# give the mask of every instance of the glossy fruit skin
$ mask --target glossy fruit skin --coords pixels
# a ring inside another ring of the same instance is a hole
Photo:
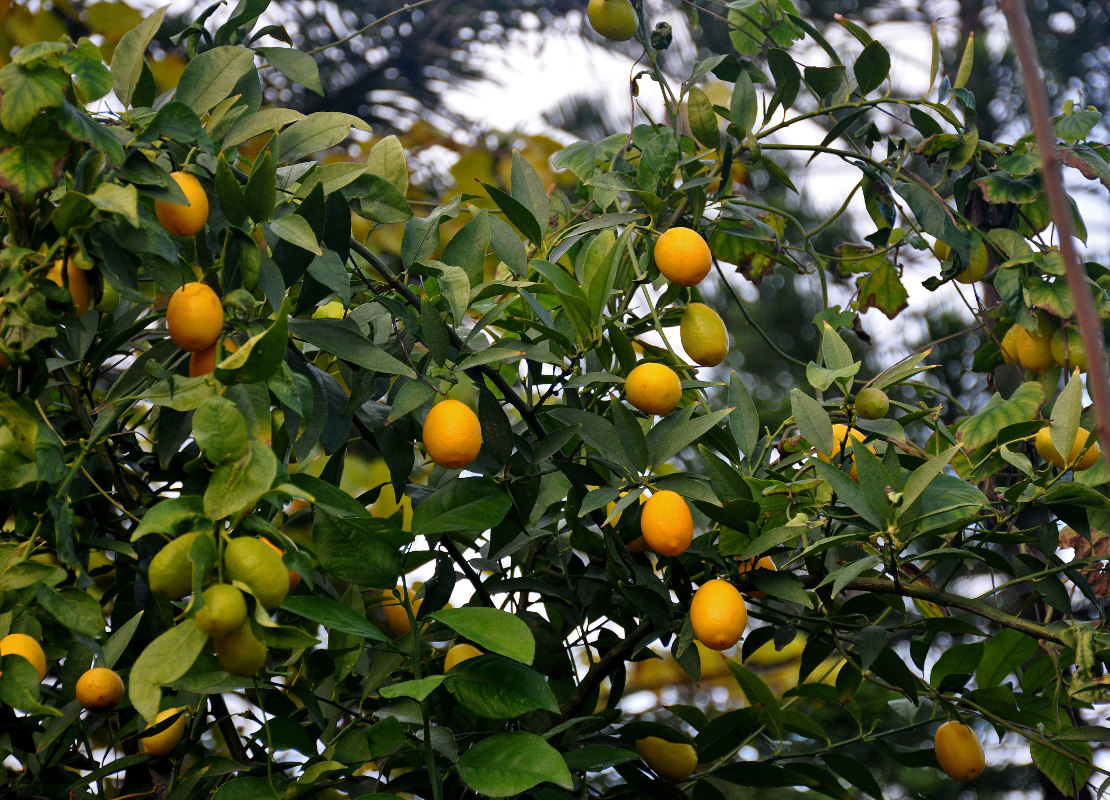
[[[216,293],[204,283],[192,282],[186,284],[174,292],[168,303],[166,311],[166,324],[171,338],[180,349],[191,352],[204,350],[214,345],[223,329],[224,315],[222,303]]]
[[[756,558],[754,557],[744,561],[738,566],[737,573],[741,575],[751,570],[758,570],[777,571],[777,567],[769,555]],[[751,597],[758,599],[763,599],[767,597],[767,593],[759,590],[752,590],[747,592]]]
[[[1015,365],[1019,365],[1017,350],[1017,341],[1023,329],[1015,323],[1009,327],[1000,342],[1000,348],[1003,359],[1006,364]]]
[[[942,724],[934,736],[934,747],[938,762],[945,773],[955,780],[969,782],[981,775],[985,767],[985,758],[982,745],[972,730],[962,723],[954,720]]]
[[[705,646],[718,651],[727,649],[737,644],[745,631],[747,620],[747,613],[745,601],[739,591],[729,581],[718,579],[705,582],[695,593],[690,603],[690,617],[695,637]]]
[[[672,742],[655,736],[650,736],[636,741],[636,750],[645,763],[660,777],[673,782],[685,780],[694,772],[697,764],[697,753],[694,747],[687,743]]]
[[[196,613],[194,618],[198,628],[212,638],[222,638],[236,631],[247,621],[247,604],[241,591],[231,585],[217,583],[207,588],[203,593],[204,604]]]
[[[221,667],[230,674],[242,677],[252,676],[265,665],[267,654],[267,646],[256,638],[249,624],[244,624],[235,631],[225,637],[215,640],[214,650]]]
[[[1052,353],[1051,341],[1054,330],[1054,325],[1049,315],[1042,311],[1035,312],[1037,329],[1032,331],[1015,324],[1018,331],[1014,336],[1013,340],[1017,363],[1024,368],[1037,372],[1043,372],[1054,367],[1056,363]]]
[[[681,398],[681,382],[676,372],[666,365],[650,362],[641,362],[627,376],[625,387],[626,397],[631,404],[643,413],[663,416],[672,412]]]
[[[383,609],[387,625],[396,636],[402,636],[408,634],[411,630],[411,623],[407,611],[393,594],[386,592],[386,600]],[[411,590],[398,586],[397,593],[407,598],[414,617],[418,614],[421,601]]]
[[[643,537],[648,546],[661,555],[674,556],[679,555],[687,549],[692,541],[693,529],[692,515],[686,502],[681,496],[671,490],[661,490],[652,495],[645,503],[641,511],[640,527]]]
[[[1085,470],[1093,466],[1100,456],[1100,447],[1097,440],[1093,441],[1090,447],[1082,453],[1091,433],[1086,429],[1079,426],[1070,454],[1066,460],[1051,441],[1050,427],[1046,425],[1037,431],[1034,443],[1038,454],[1046,461],[1061,469]]]
[[[23,657],[33,665],[38,673],[41,680],[45,678],[47,670],[47,665],[44,652],[39,642],[29,635],[21,633],[11,633],[0,639],[0,657],[10,655],[19,655]]]
[[[447,469],[463,469],[477,458],[482,446],[482,432],[480,423],[474,412],[462,402],[454,399],[445,399],[435,404],[429,412],[423,426],[422,439],[429,456],[436,464]]]
[[[170,599],[178,599],[192,592],[192,564],[189,558],[189,551],[197,537],[203,535],[197,531],[182,535],[168,542],[152,559],[148,569],[148,580],[151,591]]]
[[[627,41],[635,35],[637,24],[636,14],[629,0],[589,0],[587,8],[587,15],[591,25],[597,33],[608,39],[615,41]]]
[[[78,680],[75,686],[75,692],[78,702],[85,708],[89,710],[107,710],[115,707],[123,698],[125,691],[124,683],[118,673],[111,669],[104,667],[95,667],[83,673]]]
[[[955,276],[954,280],[959,283],[967,285],[980,281],[986,274],[989,268],[989,258],[986,243],[980,242],[977,248],[970,253],[968,264],[962,272]]]
[[[460,643],[451,647],[446,654],[444,664],[444,672],[448,672],[455,666],[463,661],[483,655],[482,651],[468,643]]]
[[[687,305],[680,321],[680,335],[682,346],[688,356],[696,363],[702,366],[711,367],[720,364],[727,354],[729,344],[728,335],[724,322],[714,309],[704,304],[695,302]]]
[[[1088,371],[1088,361],[1086,349],[1079,332],[1074,329],[1060,328],[1053,335],[1050,343],[1050,347],[1055,363],[1061,367],[1071,370],[1078,368],[1082,374]]]
[[[179,717],[161,732],[141,739],[142,750],[146,754],[153,757],[160,757],[170,754],[183,737],[186,726],[184,712]],[[185,710],[180,708],[168,708],[158,713],[148,728],[152,728],[174,715]]]
[[[857,414],[864,419],[873,420],[885,417],[889,410],[889,399],[885,392],[875,387],[866,387],[857,394],[854,403],[854,407]]]
[[[265,609],[270,610],[280,605],[287,595],[289,590],[288,572],[280,556],[263,540],[248,536],[232,538],[227,544],[224,551],[224,565],[227,577],[233,581],[240,581],[246,585]]]
[[[197,178],[186,172],[178,171],[170,174],[187,198],[187,205],[175,204],[160,200],[155,200],[155,210],[158,220],[169,233],[176,236],[191,236],[199,232],[204,226],[209,214],[209,203],[203,188]]]
[[[67,260],[65,279],[62,273],[62,260],[55,260],[46,277],[60,287],[66,288],[66,283],[78,315],[85,313],[91,307],[92,291],[85,272],[71,259]]]
[[[655,245],[654,256],[655,263],[661,274],[673,283],[688,287],[694,287],[703,280],[712,266],[712,254],[706,241],[694,230],[684,227],[674,227],[669,229],[660,236]]]

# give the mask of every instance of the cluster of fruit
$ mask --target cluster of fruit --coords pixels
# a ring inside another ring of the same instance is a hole
[[[1078,369],[1083,373],[1087,372],[1088,363],[1086,350],[1078,331],[1072,328],[1058,327],[1050,315],[1042,311],[1036,311],[1036,330],[1030,330],[1016,323],[1008,328],[1000,343],[1003,358],[1006,363],[1041,373],[1058,366],[1068,370]]]

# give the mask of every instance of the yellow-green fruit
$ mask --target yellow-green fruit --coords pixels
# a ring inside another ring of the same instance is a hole
[[[691,744],[672,742],[653,735],[636,741],[636,750],[645,763],[657,774],[664,779],[675,782],[684,780],[692,774],[697,764],[697,752]]]
[[[937,731],[934,738],[935,753],[940,766],[951,778],[961,781],[972,781],[983,772],[985,765],[984,752],[981,743],[970,728],[958,721],[947,721]]]
[[[267,654],[267,647],[255,637],[249,624],[244,624],[237,630],[225,637],[215,641],[214,648],[218,660],[222,668],[230,674],[243,677],[248,677],[254,674],[265,665]]]
[[[74,305],[79,315],[85,313],[91,305],[92,291],[84,270],[79,267],[74,259],[67,259],[64,278],[62,271],[62,261],[59,259],[54,262],[46,276],[59,287],[68,288]]]
[[[724,322],[715,310],[704,304],[695,302],[687,305],[680,322],[680,335],[682,346],[688,356],[697,364],[708,367],[716,366],[723,361],[728,351],[728,335]]]
[[[989,268],[989,259],[986,244],[981,241],[977,248],[970,252],[968,264],[962,272],[955,276],[955,281],[964,284],[972,284],[981,280],[986,274]]]
[[[202,535],[199,531],[182,535],[168,542],[153,558],[148,569],[148,581],[152,591],[169,599],[178,599],[192,592],[193,572],[192,563],[189,558],[189,552],[195,540]]]
[[[180,712],[180,716],[161,732],[145,737],[141,740],[143,752],[149,756],[160,757],[167,755],[173,750],[183,737],[186,725],[183,708],[170,708],[159,712],[148,728],[154,727]]]
[[[1015,344],[1018,363],[1024,368],[1038,372],[1043,372],[1054,367],[1056,363],[1052,352],[1051,343],[1054,327],[1050,317],[1042,311],[1036,311],[1036,331],[1030,331],[1022,327],[1016,335]]]
[[[101,313],[112,313],[119,305],[120,301],[120,297],[118,293],[106,280],[103,285],[102,295],[100,301],[94,306],[95,310]]]
[[[618,41],[626,41],[634,36],[637,26],[636,13],[629,0],[589,0],[587,8],[587,15],[591,25],[597,33],[611,40]]]
[[[227,636],[241,627],[247,619],[247,606],[241,590],[227,584],[216,584],[203,591],[204,606],[196,612],[195,619],[197,627],[207,635],[217,639]]]
[[[857,414],[864,419],[875,420],[886,416],[889,410],[889,399],[883,390],[873,387],[866,387],[857,394],[854,405]]]
[[[277,607],[285,598],[289,590],[289,581],[287,569],[279,555],[263,541],[252,537],[239,537],[230,540],[225,548],[224,555],[224,564],[227,576],[234,581],[240,581],[249,587],[260,603],[268,610]]]
[[[1020,325],[1015,324],[1009,327],[1000,342],[1000,348],[1003,359],[1006,364],[1015,365],[1019,365],[1017,347],[1017,341],[1023,330]]]
[[[1090,437],[1090,432],[1083,427],[1079,427],[1069,455],[1067,459],[1059,452],[1051,440],[1050,425],[1046,425],[1037,432],[1034,443],[1038,454],[1044,459],[1060,469],[1071,468],[1077,470],[1083,470],[1088,469],[1096,463],[1100,455],[1100,447],[1097,440],[1092,440],[1090,447],[1084,452]]]
[[[1078,367],[1081,372],[1088,372],[1088,362],[1086,349],[1079,332],[1073,329],[1061,328],[1053,334],[1050,345],[1053,358],[1058,365],[1067,369],[1073,370]]]

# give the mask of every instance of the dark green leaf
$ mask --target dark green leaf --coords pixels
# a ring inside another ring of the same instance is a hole
[[[540,783],[548,781],[568,789],[573,786],[573,780],[561,755],[541,737],[529,732],[517,731],[497,735],[480,741],[461,756],[457,765],[460,777],[475,792],[491,797],[507,797],[525,792]]]

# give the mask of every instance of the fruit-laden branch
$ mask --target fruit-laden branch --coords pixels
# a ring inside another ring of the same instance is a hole
[[[608,652],[593,664],[568,698],[560,707],[562,721],[572,718],[579,712],[581,707],[606,678],[616,669],[617,665],[622,664],[639,644],[641,639],[652,629],[652,623],[648,620],[644,620]]]
[[[847,588],[853,590],[897,595],[924,600],[943,606],[960,608],[992,621],[1004,627],[1016,630],[1034,638],[1062,645],[1066,644],[1065,640],[1056,632],[1047,627],[1023,618],[1002,611],[984,602],[947,593],[933,588],[903,583],[895,584],[889,581],[875,578],[858,578],[851,581]]]
[[[1044,182],[1052,217],[1059,235],[1059,249],[1065,265],[1067,283],[1073,298],[1080,334],[1088,356],[1088,389],[1091,394],[1095,410],[1098,437],[1102,453],[1110,454],[1110,385],[1101,324],[1087,280],[1075,247],[1075,227],[1063,180],[1055,133],[1052,126],[1046,90],[1041,72],[1030,22],[1021,0],[1002,0],[1002,9],[1007,19],[1020,65],[1029,109],[1040,156]]]

